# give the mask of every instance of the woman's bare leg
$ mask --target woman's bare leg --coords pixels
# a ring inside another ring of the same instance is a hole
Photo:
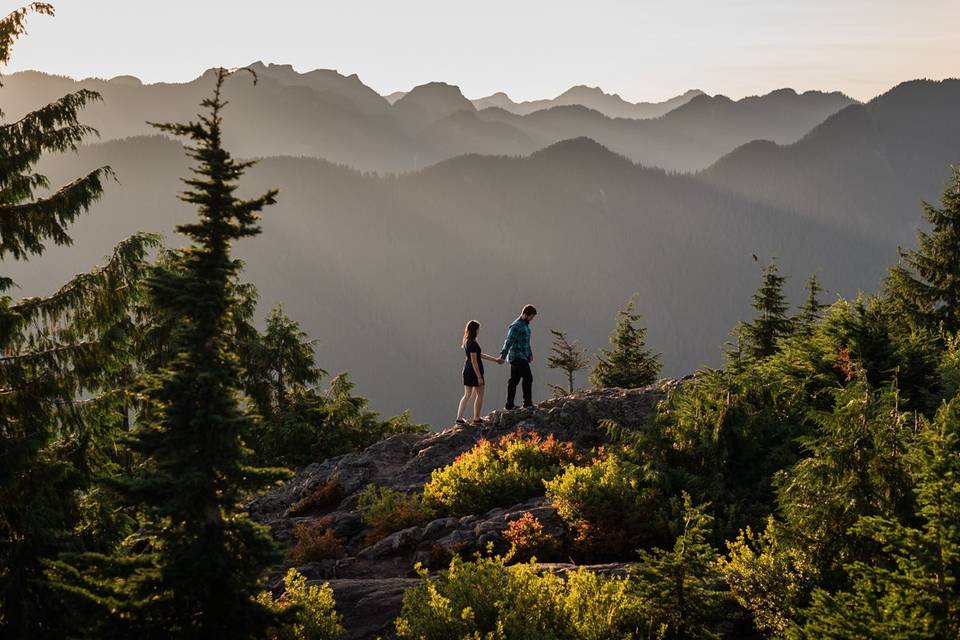
[[[473,418],[475,421],[480,419],[485,387],[481,386],[476,388],[476,398],[474,404],[474,414]]]
[[[466,408],[472,394],[473,390],[471,387],[464,386],[464,394],[459,403],[457,418],[457,420],[463,419]]]

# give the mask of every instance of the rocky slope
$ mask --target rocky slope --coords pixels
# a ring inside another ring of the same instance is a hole
[[[348,638],[392,637],[393,621],[400,609],[404,590],[418,583],[413,564],[435,565],[438,550],[455,551],[465,556],[491,545],[500,553],[508,548],[502,533],[511,521],[530,511],[541,521],[546,531],[562,542],[567,532],[547,497],[537,497],[512,506],[457,518],[440,518],[421,526],[400,530],[368,546],[357,503],[359,494],[369,483],[408,492],[419,491],[435,469],[444,467],[483,438],[494,439],[519,429],[572,442],[583,451],[603,444],[606,436],[599,423],[612,419],[625,428],[643,429],[653,417],[658,402],[683,380],[668,380],[643,389],[608,389],[579,392],[569,396],[545,401],[533,410],[496,411],[490,414],[481,428],[456,426],[436,433],[395,435],[364,450],[308,465],[281,487],[255,500],[249,507],[254,518],[269,526],[278,540],[290,546],[293,527],[324,518],[345,547],[343,557],[298,565],[297,569],[312,582],[329,582],[335,593],[338,609],[343,616]],[[336,480],[336,500],[320,501],[315,508],[303,508],[304,501],[330,485]],[[605,572],[622,572],[623,565],[602,565],[593,568]],[[563,571],[573,566],[568,564],[544,564],[544,570]],[[276,567],[272,578],[277,581],[291,564]]]

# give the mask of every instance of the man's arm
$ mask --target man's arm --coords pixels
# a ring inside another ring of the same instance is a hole
[[[511,325],[509,329],[499,356],[504,359],[507,355],[511,347],[515,344],[516,340],[516,335],[517,329],[516,325]]]

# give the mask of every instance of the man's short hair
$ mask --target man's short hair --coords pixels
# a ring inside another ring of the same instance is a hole
[[[532,305],[529,304],[524,306],[522,310],[521,315],[536,316],[537,312],[536,308]]]

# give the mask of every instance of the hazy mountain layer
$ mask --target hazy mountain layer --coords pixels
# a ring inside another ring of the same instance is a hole
[[[314,159],[274,158],[260,162],[244,181],[244,191],[258,192],[271,185],[280,187],[280,203],[264,215],[262,236],[241,242],[238,253],[247,261],[245,277],[259,286],[265,307],[279,303],[319,341],[320,364],[332,372],[348,368],[379,409],[391,412],[412,407],[416,418],[442,424],[449,416],[461,390],[459,341],[465,321],[474,317],[483,323],[480,341],[488,352],[497,352],[505,327],[525,302],[536,303],[541,311],[534,332],[536,395],[543,399],[547,380],[558,381],[544,369],[550,327],[566,329],[593,350],[604,344],[617,310],[633,292],[650,328],[650,344],[664,353],[667,374],[687,372],[706,362],[714,362],[731,326],[748,312],[759,269],[750,254],[778,255],[785,271],[794,276],[791,289],[794,296],[806,275],[819,268],[829,289],[848,295],[875,282],[894,257],[892,248],[721,191],[694,178],[639,167],[588,139],[563,142],[526,158],[467,156],[400,177],[377,177]],[[119,239],[141,228],[167,232],[193,214],[173,197],[188,167],[178,145],[160,137],[131,139],[94,146],[46,167],[56,182],[95,165],[112,164],[120,176],[92,215],[75,226],[75,246],[9,270],[28,294],[47,291],[78,269],[89,267]],[[500,402],[507,369],[489,366],[490,406]]]
[[[752,142],[732,152],[702,174],[703,179],[728,191],[820,220],[827,221],[889,243],[903,240],[919,222],[919,215],[904,216],[904,212],[919,212],[920,198],[937,199],[949,174],[944,169],[960,159],[960,80],[907,82],[864,105],[852,105],[829,118],[794,145],[780,146],[767,142]]]
[[[505,327],[523,303],[534,302],[542,311],[535,327],[537,394],[543,398],[549,375],[544,367],[549,327],[565,329],[593,350],[603,346],[617,309],[634,291],[649,328],[650,345],[664,353],[665,374],[679,374],[718,360],[719,349],[736,321],[750,316],[750,298],[758,280],[759,265],[750,256],[778,256],[795,300],[805,277],[817,269],[831,294],[853,295],[860,288],[873,288],[896,257],[895,246],[912,244],[921,198],[936,199],[951,162],[960,161],[960,129],[954,120],[960,106],[959,81],[907,83],[863,106],[849,106],[792,146],[753,144],[735,151],[700,176],[678,175],[639,166],[586,138],[567,140],[526,157],[464,156],[400,176],[363,173],[319,159],[282,157],[264,159],[249,174],[243,189],[253,194],[273,185],[281,189],[279,205],[266,212],[263,235],[240,243],[249,279],[260,287],[265,307],[280,302],[319,342],[320,363],[331,372],[349,368],[379,409],[392,412],[411,407],[417,418],[441,424],[453,409],[460,387],[460,336],[464,322],[473,317],[484,323],[479,342],[490,352],[496,352]],[[79,156],[59,157],[44,167],[56,184],[100,164],[111,164],[120,176],[91,216],[75,226],[75,247],[50,251],[44,260],[4,266],[29,295],[47,292],[77,270],[89,268],[121,238],[137,230],[170,231],[175,223],[194,215],[173,197],[188,166],[178,144],[154,135],[86,147]],[[463,109],[433,128],[478,120],[507,141],[515,130]],[[489,407],[499,402],[506,371],[491,365]],[[438,84],[427,88],[437,103],[458,101],[456,88]],[[227,108],[227,132],[235,130],[246,112],[239,100]],[[567,107],[534,114],[541,119]]]
[[[760,138],[789,144],[852,101],[841,94],[810,92],[800,95],[788,89],[734,102],[727,97],[685,94],[682,98],[662,104],[662,108],[678,107],[657,119],[611,118],[603,113],[617,113],[604,104],[623,100],[586,87],[576,87],[548,104],[563,105],[519,115],[499,106],[479,110],[454,86],[441,83],[422,84],[391,103],[356,78],[325,69],[299,74],[288,65],[269,65],[252,64],[260,80],[255,87],[244,73],[229,80],[226,89],[235,125],[227,134],[227,144],[240,156],[292,155],[318,157],[364,170],[399,171],[417,169],[466,153],[525,155],[561,140],[587,135],[638,163],[680,171],[701,170],[742,144]],[[191,117],[199,100],[210,90],[210,72],[190,83],[144,85],[128,75],[107,81],[92,79],[79,81],[33,72],[22,72],[7,77],[0,96],[6,115],[12,118],[82,86],[101,92],[105,101],[86,110],[84,117],[106,140],[153,133],[146,121],[180,121]]]
[[[513,113],[524,115],[556,106],[580,105],[599,112],[611,118],[625,118],[642,119],[657,118],[685,104],[695,97],[706,94],[699,90],[689,90],[680,95],[661,102],[642,102],[632,103],[625,100],[618,94],[607,94],[598,87],[579,85],[571,88],[552,99],[515,102],[504,93],[500,92],[472,101],[477,108],[497,107]]]

